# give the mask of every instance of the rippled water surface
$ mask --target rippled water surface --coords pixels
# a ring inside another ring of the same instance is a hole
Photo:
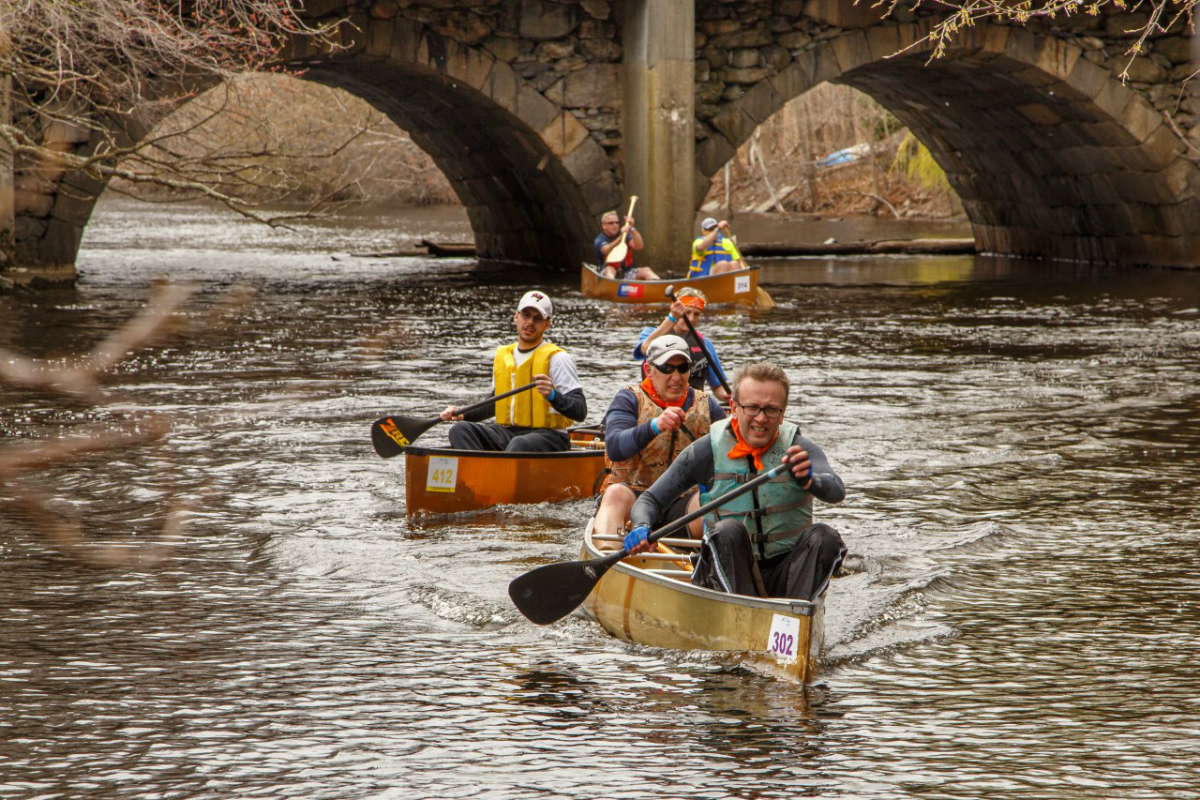
[[[576,354],[594,421],[633,372],[626,358],[638,331],[662,310],[608,305],[579,296],[576,276],[480,271],[469,261],[353,255],[388,252],[402,239],[469,237],[461,218],[426,212],[270,233],[197,206],[159,208],[103,203],[85,234],[77,290],[0,297],[0,346],[40,358],[82,353],[141,307],[156,277],[198,282],[200,294],[187,312],[198,320],[231,284],[253,287],[255,300],[231,321],[137,353],[108,383],[121,399],[105,409],[0,387],[0,435],[9,445],[152,408],[173,416],[168,445],[130,448],[37,473],[37,485],[96,539],[136,553],[154,543],[166,500],[176,492],[196,507],[175,556],[159,568],[96,569],[58,553],[11,503],[0,508],[0,797],[792,798],[927,798],[1200,797],[1200,590],[1196,552],[1200,274],[962,258],[808,259],[765,263],[763,279],[779,306],[769,314],[713,310],[704,323],[728,363],[767,357],[784,364],[796,384],[789,414],[827,450],[849,487],[846,503],[818,512],[843,533],[853,556],[828,595],[822,680],[807,690],[760,673],[732,657],[627,646],[578,615],[543,629],[526,622],[507,600],[507,582],[534,565],[575,557],[589,502],[505,508],[455,518],[407,520],[400,462],[379,460],[369,445],[368,424],[385,411],[424,415],[483,396],[493,347],[510,339],[513,302],[534,284],[551,292],[557,308],[551,337]]]

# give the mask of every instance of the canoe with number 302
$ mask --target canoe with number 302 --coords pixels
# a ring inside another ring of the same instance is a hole
[[[654,647],[688,650],[731,651],[762,665],[765,671],[802,683],[812,682],[822,641],[823,599],[815,602],[783,598],[764,598],[725,593],[691,584],[691,557],[701,542],[684,537],[659,539],[658,550],[627,557],[606,572],[584,601],[584,609],[609,632],[620,639]],[[579,560],[586,561],[608,555],[622,546],[620,535],[599,536],[588,523]]]
[[[528,453],[493,452],[411,446],[404,451],[405,461],[406,511],[409,515],[455,513],[481,510],[498,505],[554,502],[591,496],[596,493],[605,468],[603,435],[596,429],[572,429],[572,447],[569,451]]]

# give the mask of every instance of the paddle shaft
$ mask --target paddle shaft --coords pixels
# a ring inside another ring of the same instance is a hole
[[[580,605],[610,567],[629,556],[629,550],[623,549],[610,555],[588,561],[553,564],[537,568],[519,576],[510,583],[509,590],[510,597],[520,612],[536,624],[549,624],[564,617]],[[682,528],[726,503],[758,487],[790,469],[790,463],[784,462],[762,474],[648,535],[647,541],[653,543]]]
[[[683,317],[685,325],[697,347],[701,348],[702,352],[705,349],[702,341],[688,316],[684,312]],[[732,398],[732,391],[722,370],[716,364],[712,364],[711,366],[728,397]],[[667,297],[674,302],[675,298],[675,294],[673,285],[667,288],[666,293]]]
[[[609,252],[605,258],[605,265],[623,262],[628,250],[627,238],[630,225],[627,221],[622,227],[619,233],[619,241]],[[632,196],[629,208],[626,217],[632,216],[633,210],[638,198],[637,196]]]
[[[461,409],[456,409],[458,416],[484,407],[497,401],[517,394],[538,386],[536,382],[532,382],[503,393],[469,405]]]

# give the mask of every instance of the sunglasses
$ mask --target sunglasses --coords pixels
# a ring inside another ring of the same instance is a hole
[[[674,371],[683,374],[689,373],[691,369],[691,363],[686,363],[674,364],[664,364],[666,365],[654,364],[653,366],[662,373],[669,374]]]

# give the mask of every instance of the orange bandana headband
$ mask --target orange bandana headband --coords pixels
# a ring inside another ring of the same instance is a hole
[[[680,303],[688,307],[694,307],[699,310],[703,310],[705,306],[705,300],[702,299],[693,295],[689,295],[677,298]]]

